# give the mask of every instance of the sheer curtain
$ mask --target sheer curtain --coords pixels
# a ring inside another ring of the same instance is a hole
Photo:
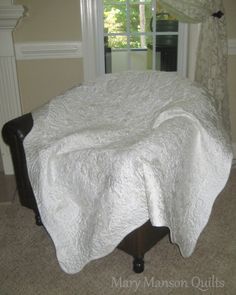
[[[209,93],[216,98],[219,115],[222,116],[222,121],[228,132],[230,131],[228,99],[227,80],[227,58],[228,54],[227,43],[226,22],[225,17],[223,14],[224,10],[222,0],[159,0],[163,7],[168,11],[177,17],[180,22],[201,23],[201,30],[199,38],[198,52],[197,56],[196,67],[195,80],[208,89]]]

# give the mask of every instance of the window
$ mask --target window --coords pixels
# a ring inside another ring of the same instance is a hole
[[[181,24],[172,16],[163,9],[158,0],[99,0],[95,1],[89,0],[81,0],[82,18],[82,24],[87,22],[89,30],[84,30],[86,26],[82,25],[83,31],[83,35],[90,40],[90,51],[87,44],[84,52],[90,63],[90,70],[92,66],[92,54],[94,57],[96,75],[104,73],[117,72],[125,70],[141,70],[152,69],[168,71],[177,71],[186,77],[187,43],[187,25]]]

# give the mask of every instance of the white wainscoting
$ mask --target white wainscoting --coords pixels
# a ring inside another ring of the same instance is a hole
[[[21,111],[20,98],[19,94],[15,60],[14,50],[12,36],[12,31],[15,27],[18,20],[23,16],[24,10],[23,6],[19,5],[13,5],[11,1],[1,1],[0,6],[0,74],[0,131],[4,123],[12,119],[21,115]],[[13,168],[9,148],[3,141],[2,137],[0,135],[0,151],[2,159],[4,171],[7,174],[13,174]]]
[[[62,42],[42,42],[20,43],[16,43],[15,46],[16,59],[19,60],[44,59],[73,58],[83,58],[83,47],[81,41],[64,41]],[[236,55],[236,39],[228,39],[228,55]]]
[[[16,59],[19,60],[42,59],[46,59],[69,58],[83,58],[83,47],[81,41],[64,41],[62,42],[41,42],[19,43],[15,43],[15,47]],[[236,39],[228,39],[228,55],[236,55]]]
[[[46,42],[16,43],[15,48],[16,60],[26,60],[47,59],[61,59],[76,58],[80,58],[83,56],[82,49],[82,42],[76,41],[66,41],[62,42]]]

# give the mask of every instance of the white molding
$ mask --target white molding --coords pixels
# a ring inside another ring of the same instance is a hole
[[[228,42],[228,55],[236,55],[236,39],[229,39]]]
[[[59,59],[76,58],[80,58],[83,56],[82,49],[82,43],[78,41],[65,41],[61,42],[42,42],[20,43],[16,43],[15,46],[16,60],[24,60],[45,59]]]
[[[23,6],[19,5],[9,5],[5,6],[0,5],[0,28],[9,29],[13,29],[16,25],[19,19],[20,18],[22,17],[24,13],[24,9]]]

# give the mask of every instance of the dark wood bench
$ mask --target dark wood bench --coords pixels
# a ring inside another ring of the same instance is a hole
[[[8,122],[3,126],[2,135],[5,142],[9,145],[13,162],[19,197],[21,205],[33,210],[35,214],[36,224],[40,226],[42,223],[33,191],[29,180],[26,161],[25,153],[23,144],[23,140],[33,127],[33,119],[31,113],[29,113]],[[156,244],[161,239],[170,232],[167,227],[156,227],[152,226],[150,220],[143,225],[126,236],[118,246],[118,248],[133,256],[133,270],[137,273],[141,273],[144,269],[144,254]]]

